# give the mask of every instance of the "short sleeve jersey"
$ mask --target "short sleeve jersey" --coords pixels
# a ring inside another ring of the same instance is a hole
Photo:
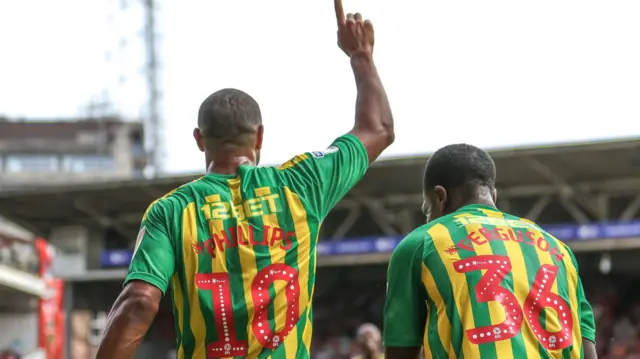
[[[420,227],[403,239],[392,255],[388,271],[388,284],[384,315],[384,340],[387,347],[424,347],[425,358],[583,358],[582,337],[595,342],[595,327],[592,309],[585,297],[574,255],[566,245],[543,230],[531,221],[507,214],[488,206],[472,205]]]
[[[316,244],[321,223],[331,209],[364,176],[369,164],[366,150],[358,138],[350,134],[338,138],[327,150],[299,155],[279,167],[240,166],[238,175],[209,174],[171,192],[153,203],[145,213],[126,281],[141,280],[152,284],[164,292],[170,286],[172,291],[179,358],[308,358],[312,332],[312,316],[311,299],[315,282]]]

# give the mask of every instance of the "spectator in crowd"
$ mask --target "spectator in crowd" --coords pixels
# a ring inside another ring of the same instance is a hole
[[[9,348],[4,351],[0,353],[0,359],[19,359],[23,356],[21,354],[22,350],[22,346],[20,342],[16,340],[11,343],[11,344]]]
[[[378,327],[371,323],[367,323],[360,326],[357,332],[357,336],[356,337],[358,348],[361,354],[355,357],[358,359],[383,359],[384,357],[382,346],[382,340],[381,333]]]

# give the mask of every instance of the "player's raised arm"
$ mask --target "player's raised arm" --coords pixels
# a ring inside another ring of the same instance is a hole
[[[356,115],[354,127],[351,133],[360,139],[366,149],[370,164],[394,141],[394,123],[391,109],[387,96],[373,60],[374,36],[373,24],[368,20],[364,20],[359,13],[345,15],[342,4],[342,0],[334,0],[335,11],[338,28],[338,45],[350,58],[355,78],[357,90]]]
[[[303,194],[314,215],[322,220],[328,213],[357,183],[364,175],[372,162],[392,143],[394,138],[393,119],[387,97],[372,58],[374,39],[372,23],[363,20],[360,14],[344,16],[341,0],[334,1],[338,27],[338,45],[350,57],[357,87],[356,116],[354,127],[350,132],[338,138],[324,151],[309,152],[296,156],[279,168],[289,187],[299,194]]]

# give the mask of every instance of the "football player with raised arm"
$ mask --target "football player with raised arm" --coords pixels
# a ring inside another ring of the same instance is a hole
[[[130,359],[156,316],[161,297],[170,287],[174,309],[178,359],[231,358],[267,358],[274,359],[309,358],[312,333],[312,297],[315,281],[317,240],[321,223],[333,207],[363,176],[372,162],[394,141],[394,130],[391,109],[373,59],[374,32],[372,24],[359,14],[344,15],[341,0],[335,0],[339,47],[349,56],[357,90],[355,122],[350,132],[340,136],[324,151],[303,153],[278,167],[257,167],[263,142],[263,121],[258,103],[248,94],[236,89],[224,89],[210,95],[201,105],[198,116],[198,126],[193,133],[197,147],[204,153],[207,175],[182,186],[153,202],[143,216],[140,231],[124,288],[111,310],[97,359]],[[295,54],[302,61],[311,54]],[[311,66],[308,71],[322,71]]]

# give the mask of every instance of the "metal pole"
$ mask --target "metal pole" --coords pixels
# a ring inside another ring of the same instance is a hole
[[[157,25],[156,16],[156,2],[153,0],[144,0],[145,10],[145,28],[144,33],[145,37],[146,57],[146,74],[148,97],[148,105],[144,128],[145,146],[149,161],[149,175],[155,177],[159,175],[163,172],[163,166],[162,164],[163,154],[162,148],[163,144],[162,137],[163,126],[160,109],[161,95],[159,90],[158,67],[157,42],[156,29]]]

